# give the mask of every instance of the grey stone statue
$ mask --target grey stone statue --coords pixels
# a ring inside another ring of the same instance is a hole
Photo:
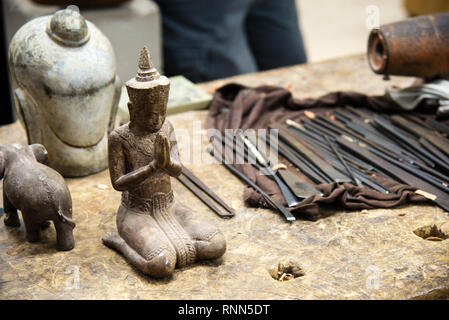
[[[12,81],[17,114],[26,130],[29,144],[39,143],[44,145],[48,152],[49,165],[67,177],[85,176],[105,169],[108,165],[107,154],[107,137],[114,125],[121,85],[116,72],[115,58],[112,47],[109,41],[94,24],[84,19],[77,10],[70,7],[52,15],[40,17],[30,21],[20,28],[11,41],[9,48],[9,65]]]

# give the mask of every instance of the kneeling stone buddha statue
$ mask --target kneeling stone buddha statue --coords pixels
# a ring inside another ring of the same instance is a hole
[[[161,76],[153,66],[148,50],[145,46],[140,53],[138,74],[126,83],[129,99],[128,105],[130,117],[130,122],[117,128],[110,133],[108,143],[110,177],[114,188],[122,193],[122,200],[116,218],[118,232],[103,239],[105,245],[121,253],[132,264],[142,272],[153,277],[163,277],[170,276],[176,267],[183,267],[204,259],[214,259],[223,255],[226,249],[226,242],[222,233],[214,226],[195,218],[193,212],[182,205],[174,199],[169,177],[179,175],[181,171],[176,139],[172,124],[165,118],[170,84],[168,78]]]

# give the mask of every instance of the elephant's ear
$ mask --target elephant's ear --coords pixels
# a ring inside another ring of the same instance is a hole
[[[29,146],[35,157],[37,161],[43,164],[46,164],[48,160],[48,153],[45,147],[41,144],[33,144]]]
[[[0,180],[3,179],[4,175],[5,168],[5,164],[6,160],[5,159],[4,154],[0,149]]]

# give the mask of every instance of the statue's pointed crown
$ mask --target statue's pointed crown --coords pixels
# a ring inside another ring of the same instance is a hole
[[[138,67],[139,65],[139,68],[144,70],[153,68],[153,64],[151,56],[147,47],[145,45],[140,52]]]
[[[131,100],[138,99],[148,99],[150,96],[152,102],[160,101],[164,101],[168,99],[168,91],[170,82],[166,76],[161,76],[157,70],[153,65],[152,59],[148,49],[145,45],[140,52],[138,63],[138,71],[135,77],[127,81],[126,84],[128,95]]]
[[[144,46],[140,53],[138,65],[138,71],[136,76],[136,80],[140,82],[144,82],[156,80],[160,77],[160,75],[156,68],[154,68],[151,56],[149,51],[147,47],[145,46]]]

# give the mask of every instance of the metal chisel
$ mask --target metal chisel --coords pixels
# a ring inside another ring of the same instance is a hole
[[[390,118],[393,123],[409,132],[410,132],[419,137],[422,137],[426,139],[435,146],[447,155],[449,155],[449,142],[445,138],[438,136],[433,132],[427,129],[404,118],[398,115],[395,115]]]
[[[223,142],[219,136],[215,135],[215,138],[213,142],[214,149],[208,148],[208,152],[221,163],[230,171],[240,179],[263,195],[265,199],[273,205],[278,211],[282,213],[287,221],[291,222],[297,220],[292,213],[291,213],[285,208],[272,199],[266,192],[250,179],[246,175],[239,171],[233,166],[225,161],[220,154]],[[225,153],[228,151],[225,147]]]
[[[350,182],[351,179],[337,171],[327,162],[323,159],[318,156],[297,139],[296,139],[294,135],[288,131],[285,127],[278,125],[271,124],[269,129],[277,129],[279,133],[279,137],[292,147],[294,150],[306,158],[306,159],[314,164],[321,170],[330,178],[335,182],[339,183],[346,182]]]
[[[258,151],[273,170],[274,172],[278,174],[285,183],[290,189],[298,198],[303,199],[316,195],[322,196],[322,193],[308,183],[302,180],[295,174],[289,170],[287,168],[285,165],[279,163],[277,157],[273,157],[271,153],[268,156],[259,149]],[[257,143],[254,136],[247,136],[248,140],[256,147]]]
[[[275,181],[278,185],[286,201],[288,206],[291,207],[298,205],[300,201],[292,192],[284,182],[277,176],[275,171],[269,166],[268,161],[259,151],[256,146],[251,143],[244,135],[240,133],[239,137],[243,142],[251,153],[255,156],[257,160],[262,166],[270,176],[272,176]]]

